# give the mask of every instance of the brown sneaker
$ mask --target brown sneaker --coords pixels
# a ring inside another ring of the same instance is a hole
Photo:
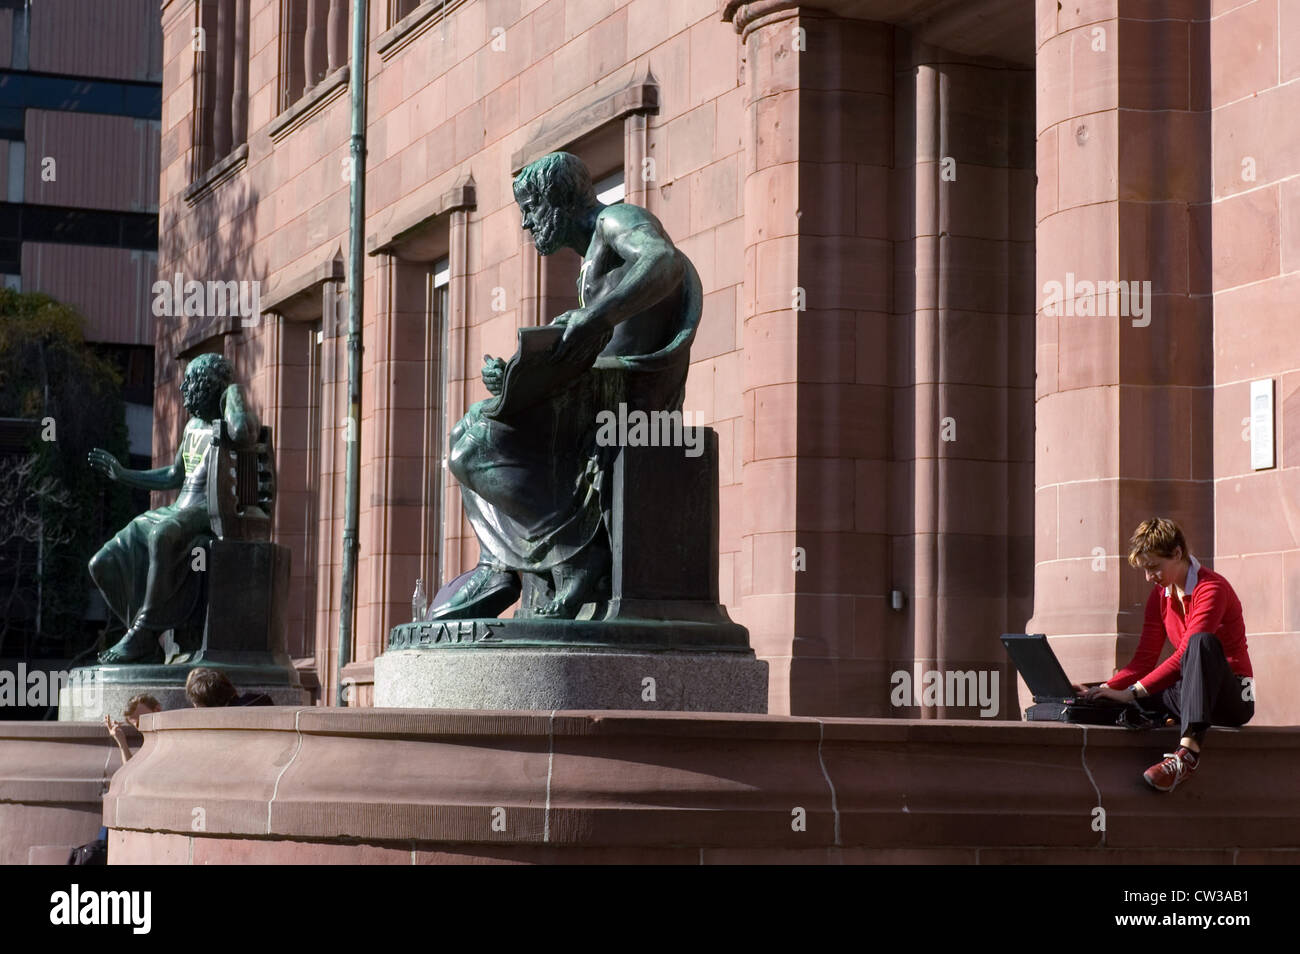
[[[1175,753],[1167,754],[1163,760],[1147,769],[1142,777],[1152,788],[1162,792],[1171,792],[1178,784],[1191,776],[1195,771],[1199,762],[1199,756],[1181,745]]]

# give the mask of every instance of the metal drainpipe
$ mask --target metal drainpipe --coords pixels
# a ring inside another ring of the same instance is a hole
[[[351,102],[349,246],[347,268],[348,305],[348,415],[345,434],[346,443],[345,504],[339,635],[336,686],[338,706],[346,706],[343,670],[352,653],[352,626],[355,609],[355,584],[358,549],[357,531],[359,520],[360,407],[362,332],[365,196],[365,143],[368,0],[352,0],[350,91]]]
[[[942,472],[939,458],[943,450],[938,435],[942,382],[941,317],[943,310],[946,241],[941,237],[943,226],[942,193],[935,191],[929,207],[918,210],[917,219],[933,237],[927,288],[918,280],[918,297],[933,303],[933,309],[918,310],[915,317],[915,384],[913,398],[915,404],[914,563],[915,599],[913,605],[915,659],[912,678],[920,680],[925,672],[938,667],[942,650],[939,637],[942,621],[939,598],[942,588],[939,534],[942,528]],[[924,65],[917,70],[915,111],[917,128],[929,126],[942,150],[944,103],[943,76],[938,68]],[[920,719],[939,718],[941,710],[921,706]],[[922,244],[918,238],[918,267]],[[928,581],[924,591],[920,585],[921,580]]]

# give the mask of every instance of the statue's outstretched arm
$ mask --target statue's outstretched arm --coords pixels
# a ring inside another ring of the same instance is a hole
[[[164,467],[140,471],[131,470],[125,467],[109,452],[101,448],[95,448],[88,454],[88,461],[92,468],[102,473],[110,479],[132,488],[153,491],[179,489],[183,484],[185,474],[180,446],[178,448],[172,465]]]

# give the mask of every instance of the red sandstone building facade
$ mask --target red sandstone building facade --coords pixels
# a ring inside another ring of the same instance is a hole
[[[721,598],[770,666],[774,715],[972,717],[976,708],[892,707],[890,675],[900,670],[1007,670],[1000,632],[1047,632],[1072,677],[1101,680],[1129,659],[1149,587],[1125,561],[1128,534],[1151,514],[1179,520],[1198,559],[1228,577],[1242,599],[1258,687],[1258,724],[1295,723],[1300,706],[1288,692],[1300,633],[1300,354],[1287,314],[1300,271],[1300,8],[1283,0],[970,0],[824,0],[816,8],[778,0],[391,0],[370,5],[359,558],[355,645],[342,670],[354,704],[369,704],[371,667],[391,626],[408,620],[415,579],[447,580],[473,565],[478,551],[443,463],[447,430],[485,391],[477,375],[483,354],[510,356],[517,327],[545,322],[575,303],[576,256],[539,257],[521,226],[509,180],[526,162],[559,148],[584,157],[603,192],[648,207],[700,272],[706,299],[685,401],[720,437]],[[349,73],[345,0],[166,0],[161,9],[164,42],[159,278],[260,282],[261,318],[159,317],[154,458],[170,460],[183,422],[177,388],[185,360],[207,350],[232,358],[276,444],[280,485],[275,538],[293,550],[289,646],[331,701],[336,691],[345,454]],[[1000,715],[1017,717],[1013,681],[1003,679]]]

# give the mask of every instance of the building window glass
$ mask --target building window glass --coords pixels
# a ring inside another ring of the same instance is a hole
[[[593,185],[598,201],[606,205],[616,204],[624,201],[625,195],[624,171],[621,169],[597,181]]]
[[[157,84],[51,75],[40,75],[0,69],[0,85],[6,105],[0,109],[0,139],[21,140],[24,134],[23,109],[28,108],[126,116],[144,119],[159,119],[161,115],[161,87]]]
[[[21,261],[21,242],[38,242],[101,246],[133,249],[141,251],[157,251],[157,219],[153,214],[109,211],[45,205],[0,202],[0,265]],[[21,271],[15,267],[9,271]]]

